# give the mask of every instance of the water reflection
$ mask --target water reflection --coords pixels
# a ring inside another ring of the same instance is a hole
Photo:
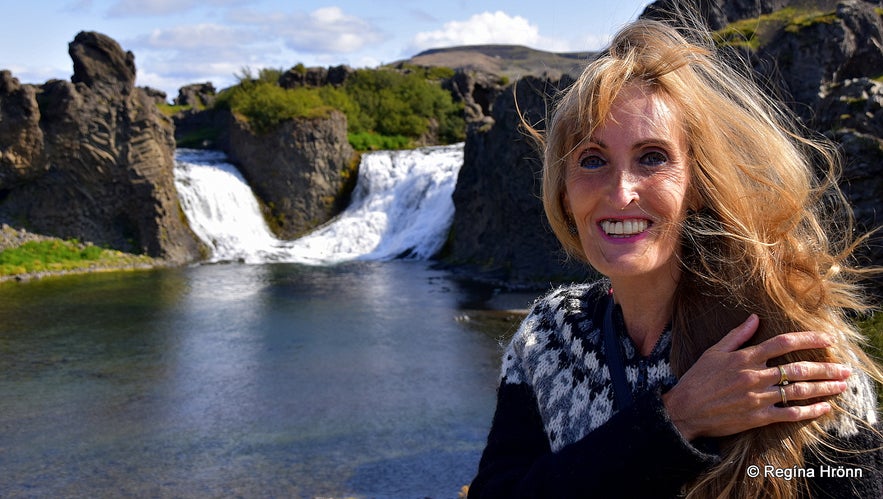
[[[480,296],[419,263],[361,263],[317,268],[294,265],[214,265],[136,274],[86,276],[0,286],[0,398],[5,401],[0,416],[0,496],[177,495],[181,496],[276,495],[291,497],[453,497],[473,474],[493,408],[500,352],[497,340],[454,320],[463,313],[460,304],[480,300]]]

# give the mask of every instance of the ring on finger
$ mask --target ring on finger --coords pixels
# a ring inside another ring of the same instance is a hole
[[[779,391],[781,398],[781,402],[783,406],[787,405],[788,401],[784,386],[779,385]]]
[[[778,383],[776,384],[779,386],[787,386],[790,382],[784,369],[783,366],[779,365],[780,366],[777,366],[780,374],[780,378]]]

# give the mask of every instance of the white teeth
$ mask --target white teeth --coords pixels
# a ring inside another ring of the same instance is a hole
[[[631,236],[645,231],[648,226],[648,221],[640,219],[629,219],[631,220],[619,221],[605,220],[601,222],[602,228],[606,234],[618,236]]]

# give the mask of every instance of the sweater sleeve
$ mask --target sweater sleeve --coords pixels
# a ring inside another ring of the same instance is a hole
[[[639,395],[630,407],[620,412],[580,440],[565,447],[556,453],[551,452],[534,396],[529,386],[523,383],[510,384],[503,381],[498,392],[498,403],[487,445],[480,461],[478,473],[469,490],[469,498],[534,498],[619,496],[624,497],[675,497],[682,486],[715,462],[714,456],[700,452],[683,439],[668,418],[658,393],[649,392]]]

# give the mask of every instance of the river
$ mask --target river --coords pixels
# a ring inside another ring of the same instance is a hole
[[[342,246],[348,260],[326,250],[302,262],[303,247],[268,239],[265,247],[230,246],[228,237],[209,236],[216,246],[215,263],[152,271],[69,276],[0,286],[0,497],[261,497],[454,498],[474,475],[493,412],[503,336],[514,327],[504,320],[494,328],[479,327],[477,310],[524,308],[532,297],[462,283],[443,270],[434,270],[424,257],[447,228],[413,230],[408,224],[390,223],[388,227],[371,226],[383,235],[364,247]],[[429,206],[430,213],[389,216],[428,220],[449,207],[423,202],[441,181],[428,183],[416,205]],[[319,238],[338,233],[349,239],[356,224],[344,214],[342,225],[329,224]],[[419,235],[419,240],[392,243],[396,233],[390,226]],[[404,251],[411,260],[388,260],[390,255]],[[371,206],[367,192],[358,207]]]

